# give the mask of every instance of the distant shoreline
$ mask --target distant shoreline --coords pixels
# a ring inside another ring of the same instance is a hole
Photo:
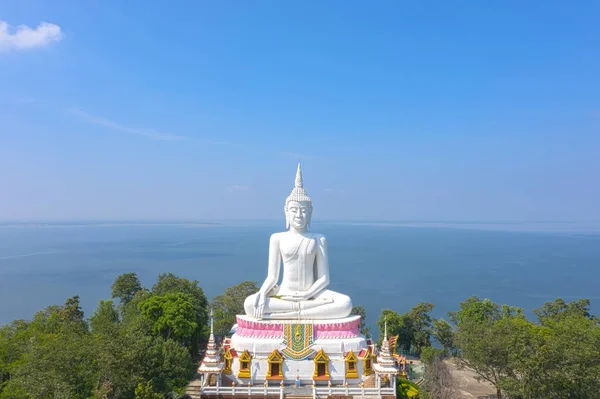
[[[139,226],[149,227],[160,226],[175,226],[198,227],[212,227],[221,226],[221,223],[207,222],[0,222],[0,228],[16,228],[20,227],[43,228],[68,227],[104,227]]]
[[[475,230],[497,232],[548,233],[558,233],[596,235],[600,234],[600,221],[426,221],[408,220],[404,221],[356,220],[341,221],[337,220],[326,220],[314,223],[318,225],[328,226],[359,226],[381,228],[417,228]],[[259,220],[235,220],[208,221],[114,221],[29,221],[0,221],[0,228],[55,228],[100,227],[189,227],[194,228],[244,226],[279,223],[279,221],[267,219]]]

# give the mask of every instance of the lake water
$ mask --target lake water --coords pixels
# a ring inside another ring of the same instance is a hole
[[[390,223],[328,223],[314,225],[313,230],[328,235],[330,257],[331,289],[350,295],[354,303],[367,308],[368,324],[372,326],[382,309],[389,308],[403,313],[419,302],[426,301],[436,305],[434,315],[438,317],[457,309],[459,302],[472,295],[523,307],[528,311],[558,297],[570,300],[583,297],[592,299],[592,307],[598,312],[600,301],[600,227],[593,224],[540,224],[518,223],[496,224]],[[120,273],[137,272],[144,286],[151,287],[160,272],[168,272],[199,281],[209,298],[244,280],[262,281],[266,275],[269,234],[282,230],[282,225],[274,222],[228,222],[211,225],[189,224],[92,224],[0,224],[0,325],[20,317],[28,319],[38,310],[51,304],[62,304],[67,297],[79,294],[86,315],[90,317],[99,299],[110,298],[110,285]]]

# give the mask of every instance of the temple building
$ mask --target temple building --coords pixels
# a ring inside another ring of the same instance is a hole
[[[359,333],[360,315],[351,315],[352,303],[348,296],[328,289],[330,282],[328,248],[325,236],[309,231],[312,213],[312,201],[304,189],[301,168],[298,164],[294,188],[285,203],[285,211],[287,231],[273,234],[270,240],[267,276],[259,291],[246,299],[244,306],[246,315],[238,315],[231,337],[224,337],[218,348],[213,333],[213,320],[211,311],[211,333],[206,353],[198,369],[201,376],[195,393],[200,397],[237,396],[287,396],[327,397],[331,395],[396,397],[397,362],[390,350],[386,328],[381,348]]]

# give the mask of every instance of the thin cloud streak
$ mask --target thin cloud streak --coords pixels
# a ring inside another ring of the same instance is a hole
[[[124,126],[113,121],[92,115],[77,108],[67,108],[67,111],[76,116],[90,123],[106,127],[114,130],[146,137],[156,140],[173,141],[186,139],[185,136],[166,134],[154,131],[149,129],[135,128]]]

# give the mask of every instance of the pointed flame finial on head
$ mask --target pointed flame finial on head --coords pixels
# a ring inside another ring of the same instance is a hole
[[[299,162],[297,167],[297,171],[295,181],[295,187],[299,188],[303,188],[303,182],[301,166],[300,162]]]
[[[302,202],[306,202],[312,208],[312,201],[306,192],[303,186],[303,180],[302,171],[300,163],[298,163],[297,171],[295,179],[295,186],[291,193],[286,200],[286,206],[291,201]]]

